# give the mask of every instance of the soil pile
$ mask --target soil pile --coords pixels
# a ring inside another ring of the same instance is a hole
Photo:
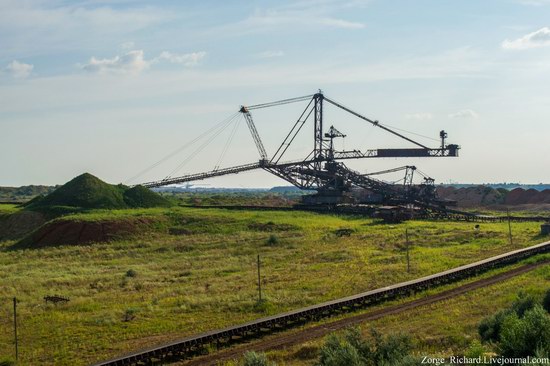
[[[532,189],[525,190],[520,188],[517,188],[511,191],[510,191],[505,200],[505,204],[511,205],[528,204],[533,204],[550,203],[550,190],[539,191]]]
[[[105,242],[130,238],[145,232],[154,230],[155,220],[141,217],[143,218],[129,218],[113,220],[83,221],[77,221],[63,218],[51,221],[42,226],[24,239],[15,244],[12,248],[37,248],[60,245],[78,245]]]
[[[496,205],[504,203],[507,191],[483,186],[477,186],[475,187],[460,188],[450,187],[437,187],[437,194],[442,198],[457,201],[459,207],[472,207]]]
[[[17,239],[39,227],[47,221],[42,213],[29,211],[20,211],[9,215],[0,216],[0,240],[6,240]]]
[[[500,188],[496,189],[484,186],[470,187],[465,188],[445,187],[437,187],[437,192],[439,197],[457,201],[459,207],[474,207],[485,206],[508,205],[512,206],[516,205],[537,204],[550,204],[550,190],[538,191],[534,189],[530,189],[526,190],[522,188],[517,188],[510,191]]]

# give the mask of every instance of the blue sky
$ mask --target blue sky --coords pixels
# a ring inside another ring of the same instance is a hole
[[[448,131],[450,141],[463,146],[458,159],[383,159],[348,162],[352,168],[365,172],[412,164],[441,182],[550,182],[548,159],[550,152],[550,0],[431,0],[403,1],[361,0],[245,1],[84,1],[0,0],[0,185],[59,184],[86,170],[112,183],[124,182],[237,111],[241,104],[252,104],[310,94],[320,88],[330,97],[380,122],[437,139],[440,129]],[[175,170],[202,142],[191,146],[141,176],[134,183],[162,178],[172,172],[176,175],[253,162],[259,157],[243,121],[238,119],[183,167]],[[327,111],[327,120],[349,136],[337,146],[351,148],[409,147],[409,145],[335,111]],[[305,105],[291,105],[252,114],[269,153],[273,153]],[[208,183],[217,186],[263,187],[286,184],[265,172],[253,172],[234,176],[218,178]],[[304,157],[311,148],[309,129],[289,152],[289,159]],[[222,154],[233,128],[236,124],[233,141]],[[421,142],[437,146],[437,141],[419,138]]]

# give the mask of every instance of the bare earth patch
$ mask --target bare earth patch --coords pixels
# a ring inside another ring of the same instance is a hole
[[[17,246],[37,248],[59,245],[75,245],[104,242],[123,239],[151,230],[152,225],[157,221],[150,218],[130,218],[122,220],[82,221],[76,221],[65,219],[55,220],[44,225],[16,245]]]

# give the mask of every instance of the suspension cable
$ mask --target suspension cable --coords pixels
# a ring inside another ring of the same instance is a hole
[[[211,143],[215,140],[215,138],[221,134],[225,129],[232,124],[239,115],[240,114],[236,113],[231,120],[217,131],[207,140],[194,151],[183,161],[171,172],[164,179],[168,179],[171,177],[190,161],[199,153]]]
[[[380,123],[380,124],[393,129],[397,130],[414,135],[428,139],[438,142],[440,142],[441,141],[435,138],[420,134],[410,131],[393,126],[389,125],[385,123],[384,124]]]
[[[254,105],[245,107],[248,111],[249,110],[264,108],[292,103],[303,101],[310,99],[314,96],[312,95],[308,95],[306,96],[298,97],[281,100],[278,101],[259,104]]]
[[[324,96],[324,100],[341,109],[347,112],[376,126],[401,138],[410,142],[425,149],[428,149],[428,147],[401,134],[379,123],[380,121],[372,120],[334,101]]]
[[[131,177],[126,180],[125,183],[129,183],[133,181],[156,167],[179,153],[184,150],[190,147],[197,142],[203,138],[224,125],[229,123],[233,118],[239,114],[239,112],[237,112],[232,115],[226,118],[197,137],[186,143],[177,149],[170,153],[165,156],[150,166]]]
[[[313,98],[312,98],[296,122],[277,150],[270,161],[271,162],[275,161],[275,163],[278,163],[282,157],[286,152],[306,122],[309,118],[314,109],[314,108],[309,109],[313,102]],[[305,118],[303,118],[304,114],[309,110],[310,109]],[[277,157],[278,153],[280,155]]]
[[[234,125],[229,137],[222,151],[218,160],[215,165],[214,170],[218,170],[220,165],[226,154],[230,145],[231,145],[237,130],[243,118],[241,113],[240,117]]]

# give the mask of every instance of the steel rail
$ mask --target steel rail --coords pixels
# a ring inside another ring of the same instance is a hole
[[[230,342],[234,337],[238,338],[261,335],[264,330],[283,329],[295,324],[315,320],[345,311],[349,311],[410,294],[415,291],[421,291],[430,287],[463,279],[497,267],[514,263],[534,255],[550,252],[550,240],[539,244],[509,252],[476,262],[431,275],[385,287],[287,312],[254,320],[238,325],[194,335],[159,346],[147,349],[95,364],[95,366],[106,366],[135,365],[146,363],[160,362],[190,357],[206,346],[212,344],[220,345],[225,342]]]

